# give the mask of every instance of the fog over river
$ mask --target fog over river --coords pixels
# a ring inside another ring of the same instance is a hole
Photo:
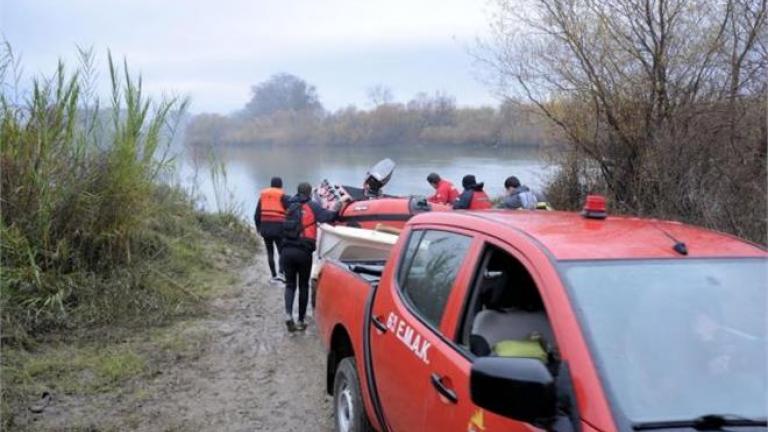
[[[294,194],[299,181],[307,181],[314,185],[327,178],[331,183],[361,186],[367,169],[383,158],[390,158],[397,164],[391,180],[384,189],[386,193],[397,195],[430,195],[433,190],[426,181],[427,175],[433,171],[453,182],[460,191],[461,178],[467,174],[474,174],[480,182],[484,182],[486,191],[492,197],[503,195],[503,180],[513,174],[524,183],[535,189],[541,188],[554,169],[546,164],[538,150],[530,148],[504,149],[480,148],[403,148],[389,147],[382,148],[348,149],[335,148],[324,150],[297,148],[266,149],[262,148],[235,148],[217,149],[216,158],[226,166],[226,184],[228,192],[224,193],[220,182],[217,188],[211,176],[208,161],[185,156],[180,165],[181,181],[187,185],[197,182],[199,192],[205,199],[205,207],[210,210],[217,210],[217,189],[220,205],[239,203],[244,216],[250,219],[256,205],[259,190],[268,186],[271,176],[282,176],[287,193]]]

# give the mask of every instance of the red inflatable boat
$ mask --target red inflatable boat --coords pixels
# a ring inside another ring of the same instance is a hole
[[[394,170],[394,162],[386,158],[372,167],[367,173],[363,188],[348,186],[332,185],[326,179],[315,189],[313,198],[326,208],[334,208],[344,195],[350,196],[351,201],[342,206],[339,224],[354,227],[368,229],[375,229],[382,226],[387,227],[401,229],[410,218],[419,213],[431,211],[446,211],[451,210],[451,206],[428,203],[425,197],[420,196],[400,197],[383,194],[381,189],[389,181]]]
[[[346,205],[341,212],[340,223],[349,226],[370,229],[374,229],[381,225],[401,229],[408,219],[419,213],[431,211],[447,211],[451,207],[428,203],[424,197],[413,196],[415,197],[390,197],[352,202]]]

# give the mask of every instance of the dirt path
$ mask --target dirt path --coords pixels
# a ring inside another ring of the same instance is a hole
[[[305,333],[288,334],[282,321],[283,285],[269,283],[264,258],[258,255],[254,261],[242,270],[242,277],[234,288],[211,303],[211,314],[204,319],[185,322],[179,329],[181,336],[196,340],[195,349],[186,351],[156,373],[154,377],[130,383],[130,389],[123,389],[118,393],[87,398],[59,396],[45,412],[30,421],[36,430],[58,430],[74,428],[90,430],[193,431],[333,431],[332,413],[324,382],[325,357],[310,317],[310,326]]]
[[[213,331],[211,342],[202,356],[194,361],[179,363],[177,368],[153,384],[160,397],[142,405],[143,429],[151,430],[177,428],[184,430],[237,431],[327,431],[332,430],[331,409],[324,390],[325,359],[321,345],[312,326],[304,333],[287,334],[282,318],[283,285],[269,283],[264,259],[260,256],[246,268],[239,286],[228,297],[213,301],[214,317],[199,324]]]

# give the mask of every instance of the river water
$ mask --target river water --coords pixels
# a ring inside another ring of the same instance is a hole
[[[306,181],[314,185],[325,179],[333,183],[361,186],[367,170],[378,161],[388,157],[397,164],[391,180],[384,189],[385,193],[397,195],[428,195],[434,192],[425,179],[432,170],[452,182],[461,190],[461,178],[467,174],[474,174],[479,182],[484,182],[486,192],[492,197],[503,195],[503,182],[509,175],[515,175],[524,183],[535,189],[541,188],[555,169],[546,164],[538,150],[529,148],[495,149],[484,148],[476,149],[448,147],[443,148],[389,147],[359,150],[353,150],[336,148],[327,150],[301,149],[230,148],[217,150],[213,156],[226,166],[226,182],[212,178],[208,160],[195,159],[190,156],[183,157],[180,166],[181,182],[189,188],[196,184],[196,191],[202,196],[204,208],[213,211],[225,207],[237,207],[244,217],[250,218],[254,211],[260,189],[268,186],[271,176],[282,176],[285,190],[293,195],[299,182]]]

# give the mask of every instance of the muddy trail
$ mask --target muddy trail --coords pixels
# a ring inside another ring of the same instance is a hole
[[[56,396],[43,413],[27,418],[27,426],[33,430],[72,430],[209,431],[333,431],[331,400],[325,393],[325,357],[310,314],[306,332],[287,333],[283,320],[283,284],[270,283],[264,256],[258,255],[241,269],[239,281],[209,304],[210,312],[203,318],[184,322],[177,326],[181,338],[195,341],[192,348],[176,354],[151,377],[134,380],[119,391],[107,395],[81,396]]]

